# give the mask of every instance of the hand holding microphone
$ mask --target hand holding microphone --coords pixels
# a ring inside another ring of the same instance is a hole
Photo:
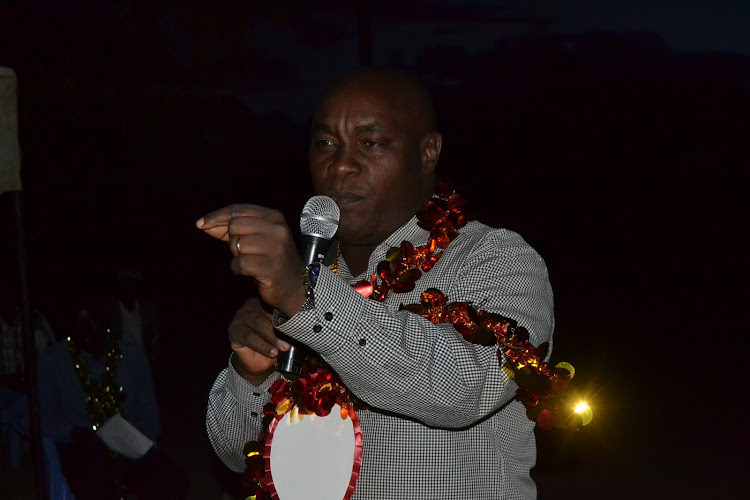
[[[278,211],[255,205],[232,205],[206,215],[196,222],[197,227],[213,237],[229,243],[230,250],[234,256],[230,266],[234,273],[253,277],[258,284],[260,296],[264,302],[290,316],[298,312],[307,299],[307,287],[303,284],[302,277],[309,259],[320,260],[336,231],[338,219],[338,208],[331,198],[314,196],[306,205],[301,220],[301,227],[303,234],[301,249],[305,261],[301,260],[283,215]],[[270,317],[260,306],[259,302],[248,301],[238,313],[230,326],[230,340],[237,356],[252,375],[257,375],[272,368],[279,353],[288,350],[290,345],[274,335]],[[335,210],[335,212],[320,212],[320,210]]]
[[[340,216],[340,209],[332,198],[325,196],[314,196],[308,200],[303,209],[300,219],[301,242],[300,247],[300,253],[304,262],[308,267],[312,264],[322,262],[330,246],[331,241],[337,230]],[[305,352],[301,347],[292,344],[290,349],[279,354],[278,358],[277,369],[283,373],[290,374],[299,374],[305,357]],[[308,273],[313,281],[317,279],[317,274]]]

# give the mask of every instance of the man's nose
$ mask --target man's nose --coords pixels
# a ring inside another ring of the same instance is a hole
[[[353,147],[346,145],[342,145],[336,152],[331,166],[338,175],[347,175],[353,173],[359,173],[361,167],[359,160]]]

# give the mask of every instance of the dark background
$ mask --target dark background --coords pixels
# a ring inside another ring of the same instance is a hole
[[[595,421],[578,433],[556,431],[539,434],[539,465],[535,471],[541,498],[670,498],[730,494],[747,465],[746,309],[750,99],[750,9],[740,2],[559,2],[546,7],[539,2],[373,2],[362,18],[364,2],[227,1],[203,4],[173,1],[51,1],[5,2],[0,9],[0,63],[18,73],[23,196],[32,298],[62,336],[75,298],[105,292],[119,267],[132,264],[142,269],[162,312],[163,331],[169,343],[165,440],[178,450],[197,449],[209,455],[202,421],[208,388],[227,359],[226,325],[252,286],[229,273],[227,249],[194,229],[194,221],[207,212],[239,200],[281,208],[293,228],[310,190],[306,169],[307,122],[321,90],[333,77],[360,64],[360,41],[371,47],[373,62],[408,68],[421,77],[436,97],[444,147],[439,169],[469,199],[471,212],[486,223],[519,231],[546,259],[556,297],[555,361],[566,360],[576,365],[578,388],[594,407]],[[3,272],[12,272],[12,232],[3,230]],[[12,228],[6,195],[3,199],[2,228]]]

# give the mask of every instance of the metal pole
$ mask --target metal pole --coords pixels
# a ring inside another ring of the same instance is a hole
[[[16,248],[21,306],[21,324],[25,361],[26,389],[28,397],[29,425],[31,437],[31,452],[33,467],[36,498],[40,500],[49,500],[49,489],[46,481],[38,391],[36,367],[36,344],[31,325],[31,310],[29,300],[29,290],[27,278],[25,238],[23,228],[20,191],[11,191],[10,195],[17,236]]]

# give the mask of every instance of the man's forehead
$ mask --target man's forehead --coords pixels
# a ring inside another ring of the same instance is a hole
[[[400,93],[389,87],[384,87],[373,85],[351,85],[334,89],[325,95],[319,105],[319,109],[342,108],[359,108],[364,107],[381,108],[390,108],[389,103],[402,100]]]
[[[382,131],[407,124],[412,120],[406,112],[406,107],[399,99],[390,97],[383,92],[361,91],[357,89],[349,91],[345,90],[329,94],[320,104],[313,119],[313,130],[321,130],[321,127],[327,127],[340,120],[345,120],[359,132],[371,132]]]
[[[401,70],[369,68],[365,67],[353,71],[340,78],[326,93],[316,109],[313,121],[328,122],[343,118],[359,121],[358,126],[371,122],[379,122],[384,126],[404,128],[419,135],[436,130],[435,110],[429,92],[417,79]]]
[[[387,129],[381,122],[373,121],[359,125],[355,125],[353,129],[355,133],[378,133],[387,131]],[[331,127],[327,124],[316,120],[313,122],[312,131],[317,132],[332,133],[333,131]]]

